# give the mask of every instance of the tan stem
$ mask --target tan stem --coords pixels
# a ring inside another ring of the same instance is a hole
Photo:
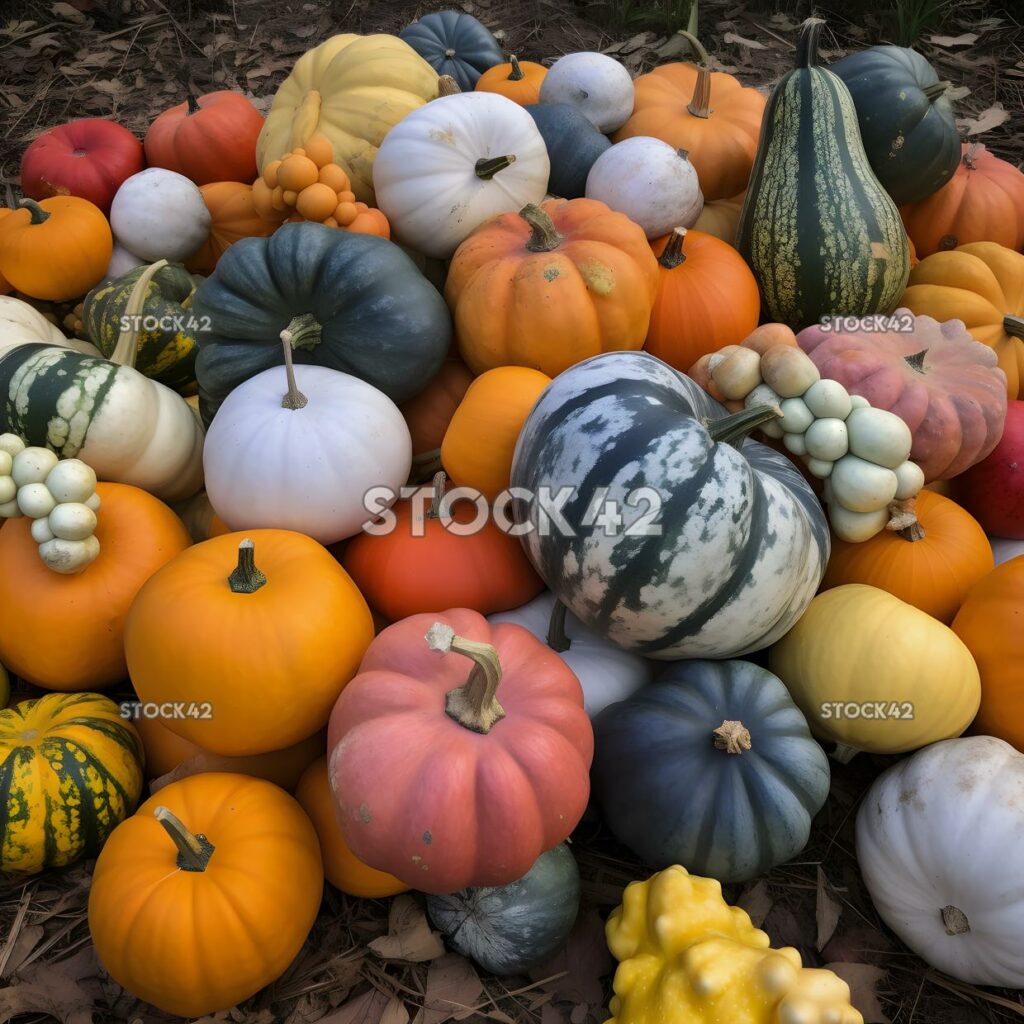
[[[559,246],[561,239],[551,217],[540,206],[531,203],[523,207],[519,212],[519,216],[523,218],[531,228],[531,236],[524,247],[531,252],[549,252],[554,250]]]
[[[446,697],[446,714],[461,726],[485,736],[506,714],[495,695],[502,676],[502,672],[497,650],[493,645],[457,636],[451,626],[436,621],[424,637],[431,650],[461,654],[473,660],[473,668],[466,683],[447,692]]]
[[[161,805],[155,809],[154,816],[171,838],[178,850],[177,864],[180,869],[195,872],[205,871],[215,848],[203,834],[193,834],[170,809]]]
[[[281,406],[286,409],[293,410],[300,410],[308,404],[308,398],[298,389],[294,370],[292,333],[286,328],[281,333],[288,389],[282,399]]]
[[[256,592],[267,583],[267,577],[255,566],[254,553],[254,542],[247,538],[240,542],[238,550],[238,559],[237,564],[228,577],[228,584],[232,592],[238,594],[250,594]]]
[[[509,81],[519,81],[523,80],[525,76],[521,68],[518,60],[516,54],[510,54],[510,61],[511,69],[507,79]]]
[[[683,227],[678,227],[673,230],[659,259],[659,263],[663,268],[671,270],[681,265],[687,259],[683,249],[687,229]]]
[[[435,519],[439,519],[441,515],[441,509],[445,496],[447,479],[445,471],[442,469],[434,473],[432,481],[432,496],[431,505],[426,514],[428,518]]]
[[[687,111],[693,116],[703,119],[709,118],[711,113],[710,107],[711,75],[710,71],[704,67],[700,67],[691,100],[687,107]]]
[[[448,75],[441,75],[438,80],[438,98],[460,94],[461,90],[458,84],[454,78]]]
[[[687,30],[678,30],[677,34],[685,38],[697,58],[698,64],[704,64],[708,61],[709,57],[705,47],[693,33]]]
[[[976,169],[976,161],[980,143],[973,142],[968,145],[967,151],[963,154],[962,161],[966,167],[970,170]]]
[[[560,653],[570,649],[571,642],[566,633],[565,624],[567,608],[565,604],[556,598],[552,610],[549,622],[549,627],[546,639],[547,645],[553,650]]]
[[[896,500],[890,503],[888,510],[890,518],[886,525],[886,529],[895,533],[903,539],[909,542],[916,542],[924,539],[926,535],[925,531],[916,514],[916,498],[912,497],[908,499]]]
[[[151,282],[157,273],[168,265],[168,260],[162,259],[146,267],[139,275],[130,293],[122,315],[123,328],[120,332],[114,349],[110,357],[111,361],[121,366],[135,367],[144,308]]]
[[[715,749],[723,750],[730,754],[741,754],[743,750],[751,750],[751,735],[741,721],[731,720],[724,720],[720,726],[713,731]]]
[[[819,58],[818,49],[821,32],[825,24],[824,19],[812,17],[807,19],[802,23],[797,45],[795,68],[804,68],[817,66]]]
[[[970,931],[969,920],[962,910],[952,905],[947,905],[940,910],[941,916],[946,934],[950,936],[956,936]]]

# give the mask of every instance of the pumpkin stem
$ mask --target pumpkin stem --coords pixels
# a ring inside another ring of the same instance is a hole
[[[517,158],[514,154],[509,154],[490,158],[482,158],[478,159],[475,165],[475,172],[477,176],[483,180],[491,180],[496,174],[505,169],[515,162]]]
[[[455,49],[451,48],[447,48],[445,51],[445,56],[448,60],[452,60],[456,55]]]
[[[976,161],[981,144],[972,141],[968,146],[962,157],[963,164],[970,170],[976,169]]]
[[[885,528],[894,532],[903,539],[910,542],[918,542],[926,537],[925,531],[916,514],[916,499],[912,497],[904,500],[896,500],[890,503],[888,511],[891,517]]]
[[[565,622],[567,609],[565,604],[556,598],[551,613],[546,641],[549,648],[559,653],[569,650],[571,646],[571,641],[568,637],[565,628]]]
[[[266,575],[256,567],[254,557],[254,543],[251,539],[245,538],[239,544],[237,565],[230,574],[227,581],[232,592],[238,594],[250,594],[255,592],[265,585],[267,581]]]
[[[797,44],[795,68],[807,68],[817,66],[819,58],[818,51],[820,36],[825,23],[824,19],[812,17],[803,21]]]
[[[928,350],[926,349],[904,357],[906,363],[914,370],[921,373],[925,373],[924,363]]]
[[[319,345],[322,339],[322,326],[312,313],[305,313],[295,317],[289,322],[282,335],[287,332],[289,341],[293,348],[313,350]]]
[[[162,259],[150,265],[141,271],[130,293],[121,318],[127,326],[120,331],[116,345],[110,357],[111,361],[117,364],[134,368],[136,362],[142,317],[150,283],[157,273],[168,265],[168,260]]]
[[[446,695],[446,714],[467,729],[485,735],[505,716],[506,712],[497,701],[496,692],[502,676],[502,671],[496,648],[490,644],[470,640],[456,635],[450,626],[437,621],[424,636],[429,648],[446,654],[454,652],[473,659],[474,666],[466,683],[449,691]]]
[[[1003,317],[1003,328],[1006,334],[1014,338],[1024,339],[1024,317],[1009,315]]]
[[[954,936],[966,933],[970,931],[969,920],[962,910],[952,905],[948,905],[942,908],[940,912],[944,927],[947,935]]]
[[[780,416],[782,411],[776,406],[756,405],[724,417],[704,422],[712,441],[728,443],[739,447],[751,431],[762,424]]]
[[[51,215],[34,200],[29,198],[25,198],[20,200],[17,204],[17,209],[28,209],[30,212],[30,223],[38,225],[46,221]]]
[[[519,216],[523,218],[531,227],[531,236],[524,247],[531,252],[551,252],[559,246],[561,239],[549,214],[539,206],[531,203],[523,207],[519,212]]]
[[[438,98],[460,94],[461,90],[457,82],[452,76],[446,75],[441,75],[438,80]]]
[[[201,109],[195,97],[192,93],[187,93],[187,100],[188,107],[187,112],[187,116],[196,114]]]
[[[693,116],[705,119],[709,117],[711,112],[709,108],[711,83],[710,71],[706,66],[709,56],[706,50],[696,36],[685,30],[679,30],[677,34],[683,36],[689,44],[697,59],[698,75],[691,100],[686,110]]]
[[[523,80],[525,76],[521,68],[516,55],[511,53],[509,61],[511,66],[510,74],[506,77],[508,81],[519,81]]]
[[[658,261],[663,268],[670,270],[677,268],[687,259],[683,249],[683,245],[687,231],[685,227],[677,227],[672,232]]]
[[[856,748],[842,743],[837,743],[830,755],[832,759],[842,764],[847,764],[860,751]]]
[[[730,754],[741,754],[743,750],[750,750],[752,745],[750,733],[741,721],[731,720],[724,720],[720,726],[713,731],[714,743],[716,749],[725,751]]]
[[[441,508],[446,492],[446,483],[447,479],[445,471],[442,469],[434,473],[432,480],[432,499],[430,508],[426,514],[428,518],[435,519],[439,519],[441,514]]]
[[[437,448],[418,454],[413,457],[410,475],[410,483],[420,483],[429,478],[433,478],[437,472],[443,468],[440,457],[440,448]]]
[[[203,834],[193,834],[170,809],[162,805],[155,808],[154,815],[175,844],[178,850],[177,865],[179,869],[192,872],[205,872],[215,848]]]
[[[286,328],[281,334],[288,389],[282,399],[281,406],[286,409],[297,410],[304,408],[308,403],[308,398],[298,389],[294,371],[292,333]]]
[[[951,88],[952,83],[947,80],[942,80],[931,85],[922,90],[927,99],[932,102],[944,95],[947,90]]]

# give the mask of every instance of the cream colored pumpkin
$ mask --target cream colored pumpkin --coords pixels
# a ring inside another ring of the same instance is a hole
[[[92,344],[83,340],[66,338],[62,331],[31,305],[11,296],[0,296],[0,359],[15,348],[24,344],[43,344],[60,346],[98,357],[102,357],[102,353]]]

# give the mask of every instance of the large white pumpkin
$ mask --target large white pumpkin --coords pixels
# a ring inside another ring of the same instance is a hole
[[[932,966],[956,978],[974,984],[1024,988],[1024,756],[999,738],[980,736],[942,741],[927,747],[888,769],[877,779],[859,809],[856,825],[856,856],[870,894],[881,917],[904,942]]]
[[[378,205],[386,215],[398,240],[429,257],[445,259],[482,223],[499,214],[518,211],[528,203],[541,203],[546,193],[550,164],[545,143],[532,117],[521,106],[498,94],[473,92],[439,98],[412,112],[390,131],[382,143],[374,163],[373,180]]]
[[[0,359],[9,352],[23,344],[48,344],[73,349],[88,355],[102,357],[102,353],[88,341],[75,338],[67,338],[62,331],[33,306],[12,296],[0,296]]]
[[[207,239],[211,223],[211,216],[198,187],[183,175],[161,168],[149,168],[126,179],[119,188],[111,204],[110,223],[117,244],[146,263],[166,258],[169,262],[181,262],[193,255]]]
[[[661,237],[678,227],[689,228],[696,222],[703,208],[703,198],[696,171],[683,152],[658,139],[641,135],[618,142],[600,155],[591,168],[586,182],[586,197],[603,202],[612,209],[623,213],[644,229],[649,239]]]
[[[577,107],[600,132],[608,134],[620,128],[632,115],[635,99],[633,82],[627,69],[611,56],[595,52],[578,52],[563,56],[554,63],[542,82],[539,99],[541,103],[567,103]]]

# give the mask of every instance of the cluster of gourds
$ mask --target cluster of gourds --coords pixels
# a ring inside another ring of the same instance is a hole
[[[580,904],[580,878],[568,841],[590,801],[612,833],[658,874],[628,887],[607,931],[618,966],[611,1010],[616,1024],[710,1020],[858,1024],[845,983],[770,942],[721,897],[720,882],[748,880],[801,853],[829,791],[831,754],[910,754],[879,777],[857,816],[858,860],[879,913],[929,963],[970,982],[1022,985],[1019,885],[1004,851],[1024,843],[1020,604],[1024,599],[1024,174],[977,146],[961,147],[944,83],[914,51],[878,46],[819,68],[817,19],[802,28],[795,67],[766,98],[719,71],[687,32],[697,61],[669,63],[635,79],[608,54],[569,53],[547,66],[511,58],[469,13],[429,13],[397,36],[334,35],[300,58],[263,118],[246,97],[226,90],[190,99],[155,118],[143,143],[111,121],[77,121],[45,132],[24,153],[20,208],[0,213],[0,292],[0,358],[0,661],[24,682],[54,692],[0,711],[0,762],[11,781],[0,814],[0,870],[23,876],[97,854],[88,919],[99,957],[115,981],[166,1012],[193,1017],[231,1008],[286,971],[319,911],[324,878],[352,897],[379,898],[417,889],[448,944],[499,975],[539,966],[565,943]],[[128,679],[141,703],[133,722],[98,691]],[[144,782],[177,776],[137,808]],[[960,831],[946,825],[954,802],[968,820]]]

